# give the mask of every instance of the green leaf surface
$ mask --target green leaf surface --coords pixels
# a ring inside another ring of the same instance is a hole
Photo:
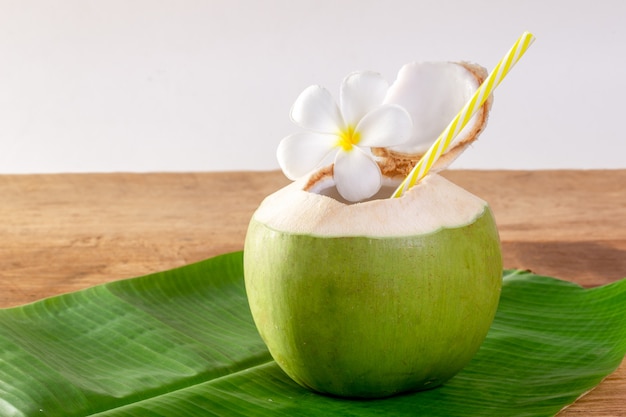
[[[520,271],[505,271],[500,306],[489,335],[471,364],[445,385],[437,389],[380,400],[359,401],[338,399],[314,394],[293,383],[272,360],[255,329],[247,304],[243,280],[241,251],[169,271],[111,283],[17,307],[0,310],[0,416],[294,416],[378,416],[552,416],[584,394],[619,366],[626,352],[626,280],[588,290],[568,282]]]

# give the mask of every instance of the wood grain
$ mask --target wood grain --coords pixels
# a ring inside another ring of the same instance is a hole
[[[219,254],[242,249],[248,220],[263,197],[288,183],[280,172],[221,172],[223,173],[0,175],[0,234],[3,243],[0,247],[0,307],[8,307],[118,279],[132,277],[187,264]],[[538,273],[570,280],[586,286],[597,286],[626,277],[626,170],[598,171],[452,171],[445,174],[451,180],[488,201],[494,211],[501,235],[505,267],[528,269]],[[619,370],[609,377],[596,389],[562,412],[559,416],[626,416],[626,367],[623,363]]]

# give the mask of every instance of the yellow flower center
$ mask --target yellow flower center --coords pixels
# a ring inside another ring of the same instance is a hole
[[[358,144],[360,140],[360,132],[357,132],[353,126],[348,126],[342,130],[338,133],[338,137],[337,146],[339,146],[345,151],[350,151],[354,145]]]

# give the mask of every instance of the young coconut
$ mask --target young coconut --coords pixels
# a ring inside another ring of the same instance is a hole
[[[285,137],[277,152],[282,168],[290,178],[302,177],[264,200],[251,219],[245,243],[244,256],[245,285],[254,322],[274,359],[295,382],[318,392],[347,397],[373,398],[435,387],[452,377],[470,361],[483,341],[495,315],[500,293],[502,265],[498,233],[488,203],[433,173],[399,198],[387,199],[414,164],[482,82],[484,70],[470,64],[430,63],[405,65],[391,88],[375,73],[351,73],[342,84],[339,108],[322,87],[310,87],[296,100],[291,115],[295,122],[314,131]],[[489,103],[472,120],[441,160],[444,166],[480,133],[486,122]],[[330,157],[334,153],[334,164],[322,168],[316,165]]]

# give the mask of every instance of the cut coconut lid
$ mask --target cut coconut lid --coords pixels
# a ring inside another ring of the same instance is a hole
[[[284,137],[277,150],[278,161],[284,173],[292,180],[310,176],[313,171],[320,176],[331,176],[343,199],[353,202],[365,200],[379,192],[385,178],[404,178],[477,89],[486,76],[486,71],[480,66],[464,63],[439,62],[406,64],[400,71],[397,79],[390,87],[381,75],[373,72],[356,72],[348,75],[341,84],[338,104],[329,91],[319,86],[310,86],[299,95],[291,110],[291,120],[306,130]],[[482,131],[486,123],[490,100],[488,100],[459,135],[433,168],[433,173],[444,168]]]
[[[399,72],[396,80],[388,89],[384,102],[388,104],[396,104],[405,108],[412,118],[413,128],[409,140],[399,145],[375,148],[374,153],[383,159],[380,163],[383,174],[389,177],[405,177],[416,163],[469,100],[487,76],[487,70],[477,64],[445,62],[415,62],[403,66]],[[457,136],[453,142],[431,169],[432,172],[441,171],[454,161],[470,143],[474,141],[485,128],[492,101],[492,95],[470,120]]]

